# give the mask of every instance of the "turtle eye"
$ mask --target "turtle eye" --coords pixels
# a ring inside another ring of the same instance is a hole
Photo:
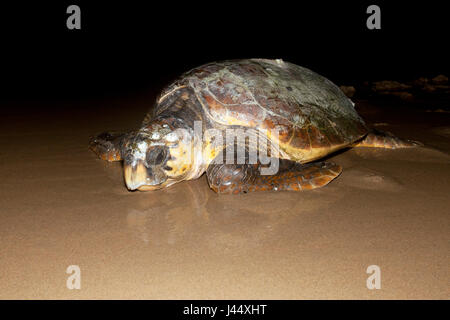
[[[164,163],[167,158],[168,153],[165,147],[159,146],[158,146],[151,149],[147,152],[147,157],[146,155],[147,163],[150,165],[159,165],[163,163]]]

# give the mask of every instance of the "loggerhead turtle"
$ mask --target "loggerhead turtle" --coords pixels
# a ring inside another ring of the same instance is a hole
[[[241,193],[266,190],[289,190],[298,191],[325,186],[342,172],[342,166],[328,162],[312,162],[343,148],[356,146],[390,148],[399,148],[417,146],[418,142],[401,140],[388,133],[370,130],[354,109],[354,105],[335,84],[311,70],[280,60],[256,59],[245,59],[209,63],[186,72],[177,80],[165,88],[157,100],[152,113],[148,113],[139,129],[128,133],[103,133],[90,140],[90,147],[102,160],[115,161],[123,160],[125,182],[129,190],[154,190],[163,188],[184,180],[196,179],[206,172],[209,186],[218,193]],[[228,140],[224,143],[215,143],[217,136],[199,136],[212,129],[221,134],[228,129],[245,129],[246,135],[266,139],[257,145],[249,143],[249,138]],[[261,172],[268,164],[258,160],[250,162],[249,153],[264,150],[274,159],[273,150],[277,151],[276,158],[279,162],[278,170],[269,176]],[[244,161],[236,161],[236,155],[239,145],[246,147]],[[224,161],[232,153],[232,161]],[[232,145],[237,148],[226,148]]]

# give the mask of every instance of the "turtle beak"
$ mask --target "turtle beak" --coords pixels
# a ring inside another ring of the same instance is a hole
[[[140,161],[137,161],[133,164],[124,164],[124,176],[126,185],[129,190],[135,190],[142,186],[143,185],[145,185],[147,178],[147,169],[142,161],[138,160]]]
[[[142,160],[138,160],[132,163],[124,163],[124,177],[126,185],[129,190],[134,190],[147,191],[160,189],[166,186],[166,177],[164,173],[160,170],[153,170],[147,167]]]

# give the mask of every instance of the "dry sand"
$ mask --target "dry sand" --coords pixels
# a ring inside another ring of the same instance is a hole
[[[150,193],[128,192],[124,185],[120,163],[107,163],[97,159],[87,148],[88,136],[105,130],[130,128],[139,125],[154,96],[127,100],[95,101],[46,106],[32,105],[35,111],[23,110],[20,104],[11,104],[12,111],[2,116],[0,132],[0,298],[5,299],[108,299],[112,298],[187,299],[449,299],[450,205],[450,114],[410,110],[397,106],[382,107],[364,102],[358,102],[359,112],[369,123],[403,137],[425,142],[426,148],[397,150],[353,149],[335,155],[330,158],[344,167],[342,175],[325,188],[299,193],[258,193],[235,196],[219,196],[209,189],[204,175],[198,181],[184,182],[165,190]],[[77,264],[81,269],[81,290],[66,289],[66,267]],[[368,265],[378,265],[381,269],[381,290],[368,290],[366,285]]]

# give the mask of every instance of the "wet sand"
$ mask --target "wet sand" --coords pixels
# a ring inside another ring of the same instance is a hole
[[[427,112],[422,109],[371,104],[364,100],[357,104],[360,114],[371,124],[382,130],[388,130],[402,137],[422,141],[427,147],[417,149],[387,150],[363,148],[347,150],[329,158],[344,167],[342,175],[324,188],[299,193],[291,192],[258,193],[234,196],[219,196],[209,189],[205,177],[156,192],[128,192],[124,185],[120,163],[107,163],[97,159],[87,146],[89,136],[110,129],[121,130],[138,126],[154,97],[81,102],[42,107],[34,105],[35,111],[21,110],[19,105],[10,105],[14,110],[3,116],[0,131],[0,299],[7,299],[348,299],[449,299],[450,207],[450,114]],[[66,267],[77,264],[81,269],[81,290],[67,290]],[[368,265],[378,265],[381,269],[381,290],[368,290],[366,285]]]

